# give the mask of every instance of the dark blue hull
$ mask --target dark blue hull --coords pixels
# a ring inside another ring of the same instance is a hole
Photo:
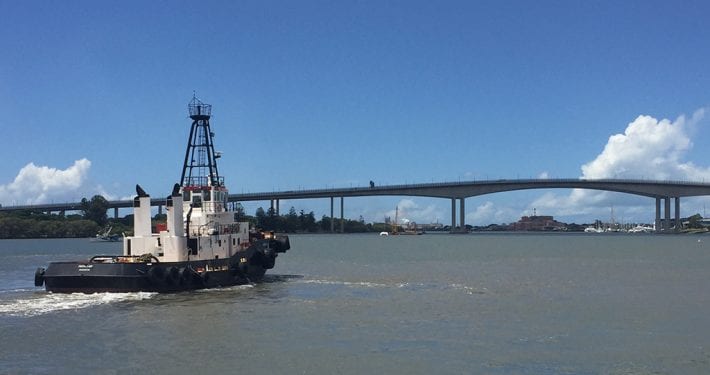
[[[50,263],[46,270],[39,267],[35,275],[35,285],[40,286],[44,284],[47,291],[59,293],[132,292],[170,292],[239,285],[259,281],[268,269],[273,269],[278,252],[285,252],[288,248],[288,239],[285,243],[274,240],[260,240],[247,249],[238,252],[228,259],[218,259],[178,262],[158,262],[155,258],[144,261],[125,262],[125,257],[115,256],[98,256],[87,261]]]

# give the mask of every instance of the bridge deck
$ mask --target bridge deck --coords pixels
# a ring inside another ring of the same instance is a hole
[[[675,224],[680,221],[680,197],[699,196],[710,195],[710,184],[703,182],[604,179],[593,180],[577,179],[521,179],[517,180],[494,180],[413,184],[344,188],[281,191],[235,194],[230,194],[228,198],[229,202],[269,200],[276,203],[276,209],[278,213],[278,201],[284,199],[331,198],[331,218],[333,214],[333,198],[341,197],[340,216],[343,220],[343,202],[344,197],[381,196],[416,196],[446,198],[451,199],[451,218],[452,228],[456,228],[456,200],[459,199],[459,228],[465,228],[465,198],[501,192],[532,189],[588,189],[618,192],[655,198],[656,224],[657,231],[671,232],[671,199],[675,199]],[[74,211],[83,209],[80,202],[11,206],[0,207],[0,211],[34,210],[47,212],[58,211]],[[108,208],[113,208],[116,217],[120,208],[128,208],[133,206],[133,200],[108,200]],[[153,198],[150,205],[162,207],[166,202],[164,198]],[[331,220],[331,231],[334,231],[333,224]],[[662,210],[664,214],[661,221]],[[341,219],[341,232],[343,222]]]

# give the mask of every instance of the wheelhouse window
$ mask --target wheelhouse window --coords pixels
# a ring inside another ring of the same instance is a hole
[[[202,200],[200,194],[199,196],[199,192],[196,192],[192,197],[192,202],[193,206],[197,207],[201,207],[202,205]]]

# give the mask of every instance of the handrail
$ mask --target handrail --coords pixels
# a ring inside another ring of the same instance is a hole
[[[150,262],[159,263],[159,259],[152,254],[148,253],[149,254],[135,255],[96,255],[90,258],[89,262],[92,263],[152,263]],[[100,261],[105,260],[107,261]]]

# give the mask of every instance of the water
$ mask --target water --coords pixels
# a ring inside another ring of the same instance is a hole
[[[98,253],[120,253],[120,243],[93,243],[88,240],[0,240],[0,373],[21,374],[89,373],[108,374],[156,373],[355,374],[371,373],[416,374],[710,374],[710,236],[539,235],[433,235],[380,237],[375,235],[291,235],[292,250],[280,257],[264,283],[216,290],[170,294],[135,293],[117,294],[49,294],[33,286],[34,269],[53,260],[83,259]]]

